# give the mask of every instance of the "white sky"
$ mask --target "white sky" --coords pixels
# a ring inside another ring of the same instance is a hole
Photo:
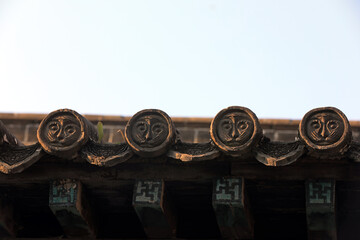
[[[170,1],[133,1],[0,1],[0,81],[1,97],[0,112],[48,113],[59,108],[71,108],[82,114],[132,115],[145,108],[158,108],[173,116],[213,117],[223,108],[235,105],[249,107],[260,118],[284,118],[301,119],[305,113],[315,107],[332,106],[339,108],[352,120],[360,120],[360,10],[360,0],[354,0],[242,1],[196,1],[192,0]]]

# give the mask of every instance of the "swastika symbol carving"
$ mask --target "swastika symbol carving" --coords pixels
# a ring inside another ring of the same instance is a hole
[[[61,180],[59,181],[54,181],[50,186],[50,194],[49,203],[54,205],[55,204],[61,204],[59,205],[66,204],[71,204],[75,203],[76,199],[76,195],[78,190],[78,186],[76,182],[75,181],[67,180]]]
[[[236,202],[241,201],[241,179],[218,179],[215,184],[214,193],[214,201],[217,202]]]
[[[316,181],[310,181],[312,182],[308,182],[308,203],[311,204],[332,204],[334,200],[334,195],[335,187],[334,182],[330,181],[320,181],[314,182]]]
[[[143,204],[160,204],[163,187],[163,185],[162,181],[154,181],[138,180],[135,185],[134,198],[133,197],[134,204],[138,203]]]

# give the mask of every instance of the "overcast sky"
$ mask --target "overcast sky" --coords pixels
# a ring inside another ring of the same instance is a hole
[[[301,119],[305,113],[315,107],[332,106],[339,108],[352,120],[360,120],[360,16],[360,1],[356,0],[240,1],[196,1],[192,0],[170,1],[133,1],[0,1],[0,81],[1,97],[0,112],[48,113],[59,108],[71,108],[82,114],[132,115],[145,108],[157,108],[163,110],[171,116],[213,117],[223,108],[235,105],[248,107],[260,118],[282,118]]]

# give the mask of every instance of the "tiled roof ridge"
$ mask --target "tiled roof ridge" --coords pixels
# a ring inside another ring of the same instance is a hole
[[[0,119],[5,120],[11,120],[36,121],[40,121],[45,118],[48,114],[38,113],[8,113],[4,112],[0,114]],[[109,115],[103,114],[105,115],[95,114],[80,114],[90,121],[95,122],[101,121],[106,122],[117,122],[126,121],[130,120],[132,116],[124,115]],[[177,116],[171,117],[174,122],[196,122],[211,123],[212,119],[211,117],[190,117]],[[300,121],[300,119],[293,119],[271,118],[262,118],[258,119],[266,124],[298,124]],[[349,121],[356,123],[360,121]]]
[[[227,155],[227,161],[240,161],[244,159],[255,159],[267,166],[285,166],[293,163],[305,155],[319,159],[341,159],[345,158],[350,161],[360,161],[360,145],[352,140],[352,132],[350,124],[346,117],[339,109],[331,107],[316,108],[306,113],[301,121],[293,120],[267,120],[259,121],[256,115],[248,108],[237,106],[233,106],[221,110],[212,120],[210,126],[210,139],[205,143],[184,143],[174,125],[175,118],[171,118],[163,111],[156,109],[146,109],[139,112],[130,118],[120,117],[122,121],[127,121],[124,133],[125,143],[116,144],[110,143],[100,143],[98,134],[99,130],[90,121],[100,117],[86,117],[70,109],[61,109],[50,113],[43,118],[37,130],[37,142],[29,146],[23,146],[6,128],[4,124],[0,124],[0,171],[4,173],[13,173],[20,172],[39,160],[44,155],[51,155],[65,159],[83,159],[96,166],[113,166],[129,160],[135,156],[143,158],[155,158],[166,156],[181,162],[210,161]],[[298,138],[291,142],[274,142],[263,135],[262,124],[281,124],[298,125]],[[2,114],[3,119],[24,117],[24,115]],[[101,119],[114,121],[114,117],[107,116]],[[33,121],[35,115],[31,114],[31,118]],[[196,121],[191,118],[187,121]],[[200,121],[209,121],[205,118]]]
[[[38,114],[16,113],[0,113],[0,120],[6,125],[10,124],[11,125],[17,124],[24,125],[28,125],[28,124],[32,127],[37,127],[41,120],[45,118],[47,114]],[[200,117],[171,117],[172,120],[177,128],[183,129],[192,128],[199,128],[203,130],[210,128],[212,118]],[[127,122],[131,119],[131,116],[107,115],[98,115],[84,114],[83,116],[95,125],[99,122],[102,122],[105,128],[113,128],[113,126],[125,126]],[[259,121],[263,129],[270,130],[268,129],[289,130],[297,130],[301,120],[297,119],[289,119],[267,118],[259,119]],[[360,132],[360,121],[349,121],[351,127],[353,131]],[[26,144],[31,141],[24,140]]]

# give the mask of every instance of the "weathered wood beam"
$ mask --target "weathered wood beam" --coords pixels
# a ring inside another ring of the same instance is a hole
[[[309,157],[307,158],[302,158],[301,161],[288,166],[278,167],[268,167],[263,165],[251,163],[251,159],[246,162],[242,162],[240,161],[231,163],[231,176],[241,176],[247,179],[260,179],[283,180],[304,180],[311,179],[317,176],[321,176],[322,178],[346,181],[360,180],[360,175],[358,174],[360,170],[360,165],[356,163],[351,163],[343,159],[331,161],[325,161]]]
[[[70,179],[61,180],[53,181],[50,186],[49,206],[61,225],[65,234],[69,237],[75,237],[94,238],[96,234],[95,222],[94,221],[93,214],[86,197],[85,196],[82,184],[78,181]]]
[[[166,163],[157,163],[149,162],[137,163],[124,162],[121,166],[117,166],[106,168],[95,167],[87,162],[82,163],[76,162],[62,161],[54,157],[49,156],[43,161],[40,159],[34,167],[29,168],[20,174],[14,175],[10,175],[0,174],[0,183],[7,184],[15,184],[20,181],[27,182],[41,182],[48,181],[55,176],[60,179],[77,179],[81,181],[87,181],[90,177],[100,179],[105,184],[110,184],[115,180],[152,179],[157,179],[161,178],[173,181],[179,180],[210,179],[218,178],[229,175],[254,180],[261,180],[265,179],[274,180],[305,180],[320,176],[323,178],[332,179],[339,181],[360,181],[360,164],[356,163],[341,162],[337,163],[333,162],[311,163],[310,160],[317,160],[309,158],[309,162],[304,158],[292,165],[280,167],[268,167],[260,163],[256,159],[251,159],[253,163],[240,163],[241,161],[234,162],[218,161],[214,161],[190,163],[172,163],[170,160]]]
[[[335,204],[335,180],[311,180],[306,182],[306,210],[308,233],[308,240],[321,239],[329,239],[333,240],[337,239],[336,215]]]
[[[218,223],[223,239],[252,239],[254,231],[253,228],[253,221],[249,207],[245,189],[244,188],[244,178],[222,178],[218,179],[214,182],[213,195],[213,205]]]
[[[177,221],[176,214],[169,198],[165,192],[165,188],[163,180],[137,180],[135,184],[133,198],[133,205],[138,216],[143,226],[148,238],[171,238],[176,236],[176,229]]]
[[[0,237],[1,239],[5,237],[15,237],[16,234],[15,223],[13,212],[13,205],[7,200],[1,197],[0,202]]]

